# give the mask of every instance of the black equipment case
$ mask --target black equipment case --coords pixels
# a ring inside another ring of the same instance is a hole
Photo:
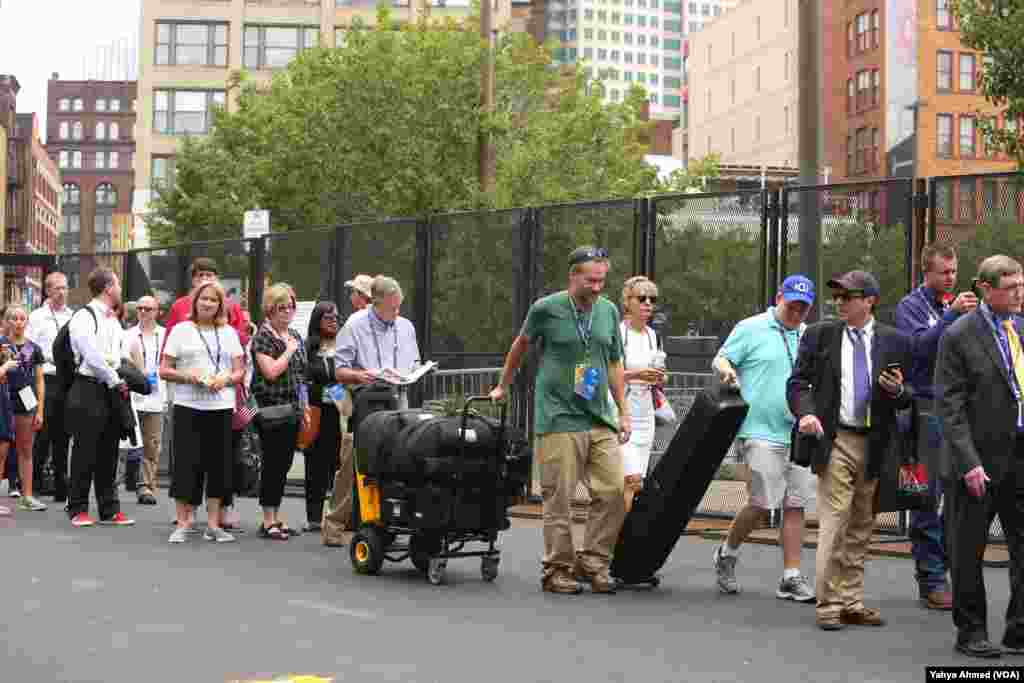
[[[612,576],[627,584],[657,583],[655,573],[664,564],[700,502],[729,449],[748,411],[748,407],[736,390],[717,385],[699,393],[690,410],[677,430],[663,456],[645,479],[643,488],[636,496],[618,539],[610,569]]]

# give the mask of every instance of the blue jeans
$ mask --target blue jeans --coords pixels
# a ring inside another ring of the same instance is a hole
[[[937,505],[935,509],[913,511],[911,515],[911,527],[910,532],[912,551],[916,566],[915,574],[922,595],[945,588],[947,562],[943,521]],[[941,426],[937,416],[927,414],[921,438],[927,439],[927,448],[939,448],[941,444]],[[943,490],[942,482],[934,473],[930,473],[930,492],[935,502],[941,498]]]

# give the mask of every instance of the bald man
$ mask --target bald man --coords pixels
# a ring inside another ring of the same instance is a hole
[[[139,324],[126,332],[124,337],[125,353],[139,369],[145,373],[151,384],[151,393],[147,396],[132,393],[132,403],[138,415],[143,442],[143,485],[137,492],[138,504],[156,505],[157,476],[162,438],[163,415],[166,400],[163,381],[158,377],[159,352],[164,342],[165,329],[156,322],[159,311],[159,304],[153,296],[143,296],[137,301],[136,308]]]

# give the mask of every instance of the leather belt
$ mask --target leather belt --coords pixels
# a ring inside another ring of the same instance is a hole
[[[836,427],[840,430],[847,431],[863,435],[867,435],[870,431],[870,427],[864,427],[844,425],[841,424]]]

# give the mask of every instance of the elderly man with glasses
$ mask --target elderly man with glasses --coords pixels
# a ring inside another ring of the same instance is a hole
[[[582,591],[579,581],[589,581],[594,593],[615,593],[616,583],[609,573],[610,557],[625,517],[624,472],[620,445],[630,440],[631,418],[625,396],[623,348],[619,331],[620,319],[617,307],[601,294],[610,266],[607,250],[588,246],[576,249],[568,256],[568,288],[534,302],[507,356],[499,383],[490,393],[491,399],[500,402],[530,346],[540,346],[534,410],[537,455],[541,466],[544,519],[543,591],[573,595]],[[585,481],[592,496],[582,551],[577,559],[571,533],[570,503],[579,480]],[[609,398],[609,390],[618,412],[617,420]]]
[[[840,318],[811,325],[801,338],[796,364],[787,386],[788,402],[801,434],[818,438],[814,446],[807,445],[811,468],[818,477],[817,506],[819,521],[819,537],[816,558],[817,625],[825,631],[841,630],[849,625],[882,626],[885,622],[879,610],[864,606],[864,565],[874,524],[876,494],[883,460],[896,433],[896,410],[910,406],[912,389],[903,382],[903,371],[910,368],[913,342],[903,332],[874,320],[873,310],[881,295],[877,279],[866,271],[854,270],[827,283],[837,303]]]
[[[166,398],[164,383],[158,376],[160,362],[159,353],[165,338],[165,330],[156,321],[160,306],[155,298],[147,295],[140,298],[136,305],[139,324],[126,331],[123,339],[128,356],[136,366],[145,374],[150,385],[150,394],[146,396],[133,393],[130,398],[138,415],[143,443],[143,484],[137,494],[138,504],[156,505],[157,477],[162,437],[162,427]]]

